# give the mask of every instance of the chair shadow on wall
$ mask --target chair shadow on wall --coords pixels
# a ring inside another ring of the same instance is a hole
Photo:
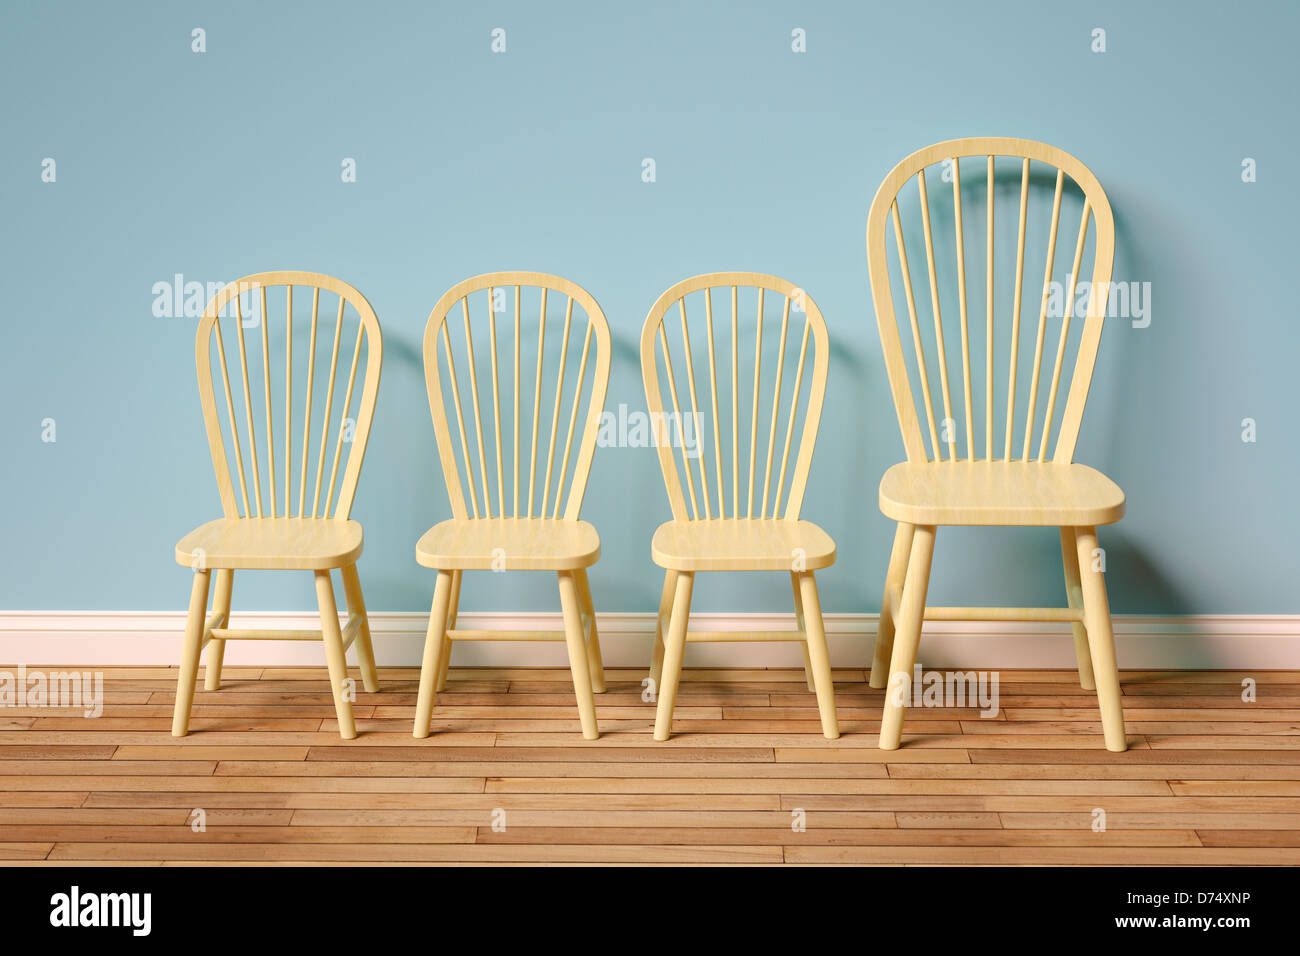
[[[1189,664],[1227,666],[1227,662],[1216,659],[1213,639],[1190,618],[1195,609],[1187,595],[1165,573],[1155,555],[1144,544],[1144,540],[1127,534],[1123,521],[1108,531],[1108,577],[1112,583],[1113,612],[1122,618],[1135,613],[1125,609],[1136,604],[1161,610],[1149,616],[1158,619],[1183,618],[1177,636],[1203,645],[1204,653],[1195,653],[1190,663],[1176,644],[1167,650],[1160,647],[1154,634],[1145,641],[1150,647],[1141,664],[1128,663],[1129,667],[1178,669]],[[1144,207],[1150,197],[1114,191],[1117,197],[1113,208],[1116,238],[1114,282],[1143,281],[1141,277],[1152,275],[1152,266],[1143,252],[1149,245],[1143,239],[1154,231],[1163,235],[1178,235],[1177,223],[1153,231],[1150,210]],[[1156,369],[1139,365],[1136,348],[1115,348],[1109,362],[1115,369],[1114,387],[1133,391],[1134,384],[1158,377],[1162,390],[1183,393],[1199,384],[1192,375],[1193,366],[1167,348],[1158,352],[1164,363]],[[1139,460],[1150,455],[1151,446],[1134,437],[1123,410],[1144,406],[1140,394],[1113,394],[1108,405],[1109,419],[1094,430],[1104,437],[1108,457]],[[1136,329],[1120,323],[1131,323],[1131,316],[1118,315],[1106,321],[1115,325],[1103,333],[1103,344]],[[1204,279],[1217,274],[1208,261],[1193,269],[1184,262],[1183,269]],[[1159,317],[1148,311],[1153,327],[1142,334],[1158,334]],[[1180,259],[1198,252],[1191,244],[1177,252]],[[1133,478],[1120,475],[1121,486],[1134,484]],[[1146,681],[1158,681],[1160,677],[1146,677]]]

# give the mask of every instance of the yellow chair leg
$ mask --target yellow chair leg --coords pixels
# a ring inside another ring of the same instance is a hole
[[[890,678],[886,688],[879,742],[881,750],[897,750],[901,742],[902,728],[923,621],[935,534],[935,526],[917,526],[914,531],[905,580],[902,591],[890,667]]]
[[[354,642],[365,691],[369,693],[379,692],[378,678],[367,614],[356,565],[350,565],[340,570],[347,609],[349,616],[356,615],[361,619],[360,629]]]
[[[1075,528],[1061,527],[1060,533],[1068,606],[1075,609],[1084,608],[1081,585],[1079,561],[1076,540]],[[1072,622],[1073,637],[1081,689],[1095,691],[1096,687],[1086,627],[1082,622]]]
[[[357,736],[352,705],[344,692],[348,677],[346,660],[330,572],[326,570],[317,570],[314,575],[322,627],[322,634],[340,734],[343,739],[353,739]]]
[[[805,623],[803,602],[800,591],[799,573],[792,571],[790,576],[792,587],[797,630],[804,635],[804,640],[800,645],[802,653],[806,685],[809,692],[815,692],[816,688],[807,642],[807,632]]]
[[[172,732],[174,737],[184,737],[187,733],[202,647],[202,639],[205,627],[210,571],[205,569],[195,571],[185,633],[177,687]]]
[[[578,569],[574,574],[582,611],[590,623],[590,635],[587,641],[587,654],[592,688],[595,693],[605,693],[607,688],[593,602],[586,569]]]
[[[582,620],[582,609],[574,572],[562,571],[557,574],[564,621],[569,660],[583,735],[585,739],[593,740],[599,737],[592,686],[592,678]]]
[[[897,527],[886,577],[869,681],[869,687],[880,689],[886,686],[895,633],[894,612],[894,596],[900,594],[904,583],[914,532],[914,525],[900,522]]]
[[[423,655],[413,734],[414,738],[423,739],[429,737],[432,712],[435,705],[438,680],[441,674],[446,645],[445,637],[452,586],[453,572],[440,571],[437,577]]]
[[[230,569],[219,569],[216,574],[215,589],[213,599],[213,614],[217,617],[225,616],[225,626],[229,627],[229,619],[234,571]],[[205,690],[212,691],[219,690],[226,642],[215,638],[210,641],[205,668]]]
[[[450,572],[451,578],[451,588],[445,627],[446,630],[454,629],[456,625],[463,572],[458,570]],[[446,690],[450,663],[452,643],[444,634],[443,647],[441,653],[436,689],[441,692]]]
[[[1094,550],[1098,547],[1095,529],[1091,527],[1075,528],[1077,560],[1080,572],[1086,629],[1106,747],[1111,752],[1123,752],[1128,749],[1109,608],[1103,573],[1093,568]]]
[[[655,636],[649,675],[653,692],[657,698],[662,672],[665,648],[664,636],[671,613],[676,581],[676,571],[666,570],[656,622]]]
[[[654,735],[656,741],[666,741],[670,737],[673,714],[683,661],[694,576],[693,572],[677,572],[669,628],[664,640],[664,655],[658,697]]]
[[[828,739],[838,739],[839,733],[834,697],[833,679],[820,604],[813,572],[799,573],[799,585],[806,628],[805,646],[810,662],[824,735]]]

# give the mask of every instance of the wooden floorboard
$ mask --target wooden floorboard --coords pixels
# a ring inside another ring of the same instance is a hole
[[[883,753],[876,746],[883,692],[867,687],[862,670],[835,670],[842,738],[823,739],[815,701],[798,670],[686,670],[671,741],[653,742],[654,705],[641,700],[641,670],[609,669],[609,691],[596,698],[602,738],[582,740],[568,670],[497,668],[455,670],[438,703],[429,739],[411,737],[419,671],[413,668],[381,669],[381,692],[358,694],[356,741],[340,741],[325,668],[228,668],[219,692],[197,691],[189,738],[170,737],[175,668],[104,668],[104,713],[93,720],[74,708],[6,708],[0,715],[0,865],[464,864],[753,865],[1300,865],[1300,673],[1126,671],[1122,676],[1130,750],[1120,755],[1104,750],[1095,698],[1067,670],[1002,671],[999,710],[985,715],[976,705],[909,709],[902,749]],[[1242,680],[1255,680],[1255,701],[1242,700]]]

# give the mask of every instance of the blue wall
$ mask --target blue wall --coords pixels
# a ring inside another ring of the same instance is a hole
[[[827,407],[805,513],[838,538],[840,562],[820,577],[827,611],[876,610],[892,531],[874,505],[879,474],[903,455],[868,296],[863,239],[868,204],[883,174],[912,149],[959,135],[1015,135],[1050,142],[1077,154],[1101,178],[1117,214],[1116,280],[1152,283],[1151,327],[1108,322],[1077,457],[1109,473],[1128,492],[1129,516],[1103,534],[1114,610],[1151,613],[1300,611],[1294,576],[1296,437],[1295,176],[1284,167],[1300,153],[1295,116],[1297,6],[1211,3],[991,4],[562,3],[7,3],[0,33],[0,266],[3,284],[0,606],[11,609],[174,609],[186,602],[189,573],[172,562],[174,540],[219,510],[194,384],[192,318],[155,318],[152,286],[178,273],[206,284],[269,269],[300,268],[340,275],[368,296],[385,327],[385,368],[377,419],[354,513],[367,529],[362,575],[373,610],[425,610],[433,581],[413,560],[414,539],[448,512],[420,371],[419,336],[435,298],[461,277],[504,268],[559,272],[590,288],[610,318],[616,344],[609,403],[644,407],[635,343],[648,306],[672,281],[707,270],[742,269],[780,274],[807,288],[826,313],[834,343]],[[602,531],[604,556],[592,577],[603,610],[651,610],[660,587],[647,542],[668,508],[653,450],[599,448],[584,515]],[[942,603],[1058,603],[1062,589],[1055,531],[941,532],[931,592]],[[720,578],[697,589],[698,609],[776,610],[788,606],[786,582]],[[537,575],[467,585],[465,607],[555,608],[554,582]],[[236,585],[237,609],[311,608],[309,577],[264,575]],[[506,28],[508,53],[489,52],[491,28]],[[1242,157],[1258,160],[1258,183],[1241,182]],[[340,182],[342,158],[357,159],[358,182]],[[792,28],[807,30],[807,54],[790,52]],[[1092,28],[1106,28],[1108,52],[1090,52]],[[207,53],[191,53],[192,28],[206,29]],[[1257,419],[1258,442],[1240,440],[1244,417]],[[657,160],[657,183],[640,181],[645,156]],[[41,182],[43,158],[56,159],[57,182]],[[57,442],[40,440],[44,418],[56,420]]]

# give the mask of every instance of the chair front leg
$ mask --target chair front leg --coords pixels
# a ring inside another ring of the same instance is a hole
[[[379,692],[378,678],[366,608],[356,566],[352,564],[340,570],[348,614],[358,616],[361,622],[354,644],[357,650],[357,657],[362,676],[364,689],[369,693]]]
[[[806,685],[810,692],[816,691],[813,669],[807,641],[808,633],[806,628],[803,602],[800,590],[800,576],[798,572],[792,571],[790,575],[792,587],[797,630],[802,634],[804,639],[800,645],[802,653]]]
[[[451,572],[451,589],[445,626],[445,630],[450,630],[456,627],[463,571],[457,570]],[[440,668],[437,678],[437,692],[446,691],[450,662],[452,642],[444,633],[440,662]]]
[[[655,635],[649,676],[652,691],[657,699],[662,672],[665,648],[664,637],[671,614],[675,590],[677,571],[666,570],[656,621]]]
[[[229,616],[230,612],[234,569],[221,569],[217,571],[213,603],[213,614],[215,618],[222,619],[222,626],[229,627]],[[226,640],[213,638],[210,642],[205,669],[205,689],[209,691],[219,691]]]
[[[195,570],[185,633],[176,694],[172,732],[175,737],[186,737],[195,688],[204,632],[210,576],[209,569]]]
[[[900,744],[907,699],[910,695],[912,677],[924,615],[935,533],[935,526],[917,526],[914,532],[899,608],[890,667],[890,678],[886,689],[879,742],[881,750],[897,750]]]
[[[586,645],[592,688],[595,693],[604,693],[607,688],[594,608],[586,569],[579,569],[574,572],[581,609],[589,622],[590,630]]]
[[[1068,606],[1074,609],[1084,608],[1081,585],[1080,571],[1075,528],[1061,527],[1060,533]],[[1072,622],[1072,630],[1080,683],[1082,689],[1095,691],[1096,687],[1088,641],[1087,631],[1083,622]]]
[[[1094,563],[1097,541],[1095,529],[1091,527],[1075,528],[1077,559],[1080,571],[1086,629],[1106,747],[1111,752],[1123,752],[1128,749],[1110,614],[1103,573]]]
[[[694,572],[675,572],[674,594],[669,627],[664,640],[664,654],[653,738],[658,741],[666,741],[670,738],[673,713],[683,662],[693,585]]]
[[[915,526],[901,521],[897,527],[886,577],[869,681],[869,687],[880,689],[886,687],[895,634],[895,622],[894,615],[897,609],[897,598],[903,587],[913,540]]]
[[[798,575],[806,630],[805,648],[809,656],[824,736],[828,739],[839,738],[839,732],[834,699],[833,679],[820,604],[813,572],[803,572]]]
[[[559,586],[569,660],[583,735],[587,739],[597,739],[599,734],[592,688],[592,679],[582,619],[582,612],[575,572],[561,571],[558,575]]]
[[[442,672],[441,666],[447,645],[445,638],[454,572],[438,571],[423,655],[413,734],[416,739],[428,738],[433,708],[435,704],[438,680]]]
[[[347,664],[330,572],[326,570],[314,571],[322,634],[340,735],[344,739],[353,739],[357,736],[352,705],[347,695]]]

